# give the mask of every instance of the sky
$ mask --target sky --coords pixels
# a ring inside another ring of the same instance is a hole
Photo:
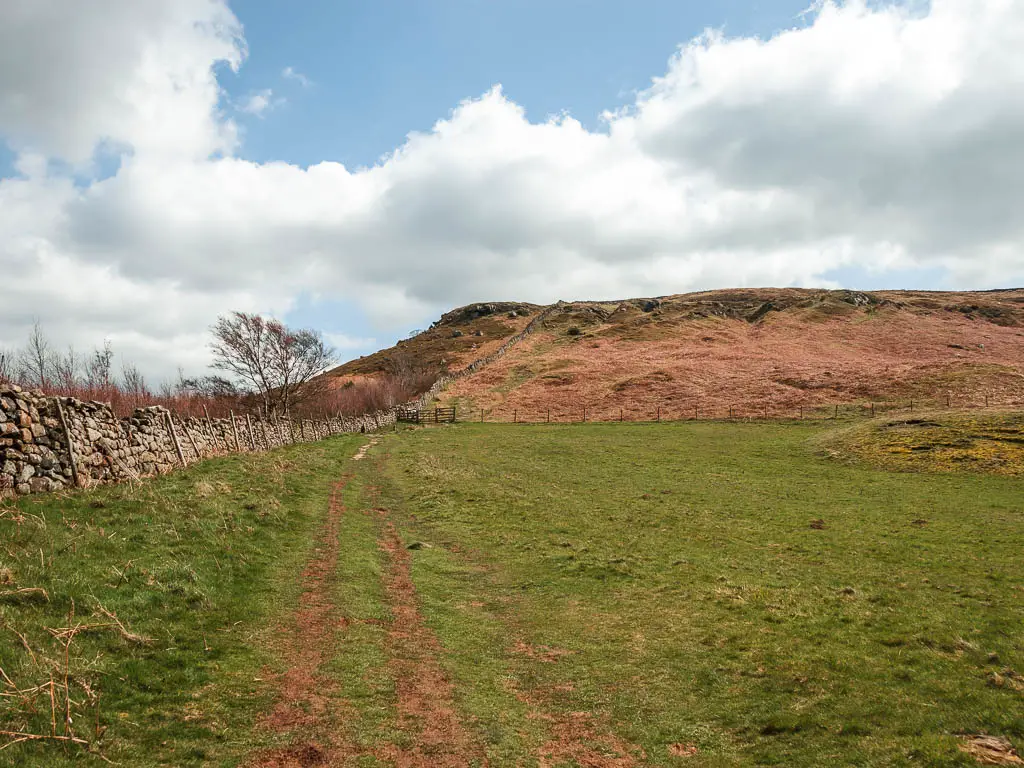
[[[390,344],[457,305],[490,300],[616,299],[741,286],[976,289],[1024,286],[1024,56],[1024,4],[1010,0],[867,2],[632,0],[411,0],[281,3],[264,0],[3,0],[0,17],[0,350],[20,347],[37,319],[56,347],[88,350],[109,339],[120,359],[137,364],[154,385],[180,368],[196,376],[209,369],[208,328],[230,309],[263,313],[324,332],[344,360]]]

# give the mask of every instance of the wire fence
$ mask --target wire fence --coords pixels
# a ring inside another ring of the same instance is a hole
[[[896,400],[872,400],[809,404],[741,403],[728,405],[695,403],[691,404],[640,405],[633,403],[620,405],[577,405],[506,407],[486,409],[463,406],[453,410],[452,421],[467,422],[535,424],[552,423],[605,423],[745,420],[776,421],[868,418],[885,415],[907,415],[938,410],[1024,409],[1024,399],[999,399],[986,395],[968,398],[949,395],[936,398],[911,398]]]

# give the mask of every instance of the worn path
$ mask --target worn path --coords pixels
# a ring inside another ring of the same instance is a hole
[[[275,677],[277,699],[260,725],[279,736],[285,745],[259,751],[242,764],[247,768],[304,768],[308,766],[392,765],[401,768],[453,768],[491,765],[483,740],[457,705],[456,687],[444,668],[445,649],[424,618],[412,576],[411,557],[392,512],[380,506],[379,487],[365,484],[366,497],[358,510],[346,509],[345,495],[355,475],[372,482],[381,468],[365,459],[381,438],[373,437],[351,459],[362,463],[345,472],[334,488],[329,507],[312,553],[302,573],[302,593],[294,613],[277,629],[275,642],[285,670]],[[528,708],[530,720],[546,722],[547,737],[528,764],[540,766],[577,765],[598,768],[624,768],[635,764],[636,749],[611,735],[586,713],[552,714],[543,699],[512,688],[508,691]],[[329,671],[347,632],[358,622],[383,624],[381,647],[382,669],[372,671],[385,675],[393,687],[387,728],[378,723],[370,734],[359,732],[360,716]],[[377,538],[370,543],[379,561],[379,593],[390,620],[345,615],[335,601],[341,537],[367,534],[353,531],[352,514],[370,515]],[[540,663],[557,662],[557,653],[535,653],[522,642],[510,643],[509,654]]]

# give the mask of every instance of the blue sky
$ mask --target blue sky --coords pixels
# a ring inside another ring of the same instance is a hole
[[[567,111],[591,130],[602,130],[601,112],[626,105],[660,73],[679,45],[712,27],[732,36],[769,37],[780,30],[804,24],[800,16],[808,2],[724,0],[711,3],[692,0],[557,0],[428,0],[375,2],[315,0],[287,5],[266,0],[235,0],[231,6],[244,26],[250,56],[237,74],[222,72],[221,83],[235,101],[269,87],[284,103],[260,116],[245,116],[242,156],[259,162],[282,161],[305,166],[331,159],[352,168],[370,166],[402,144],[410,131],[426,131],[464,99],[479,96],[496,83],[536,121]],[[342,351],[344,356],[356,356],[393,342],[413,328],[373,328],[362,312],[344,301],[313,301],[306,293],[287,317],[288,322],[375,341]],[[281,75],[288,66],[308,80],[308,85]],[[480,296],[480,300],[517,300],[515,296]],[[425,328],[433,317],[411,325]]]
[[[235,0],[231,6],[244,26],[250,56],[236,77],[229,74],[220,81],[235,98],[269,87],[288,101],[265,117],[247,120],[242,155],[258,161],[279,160],[304,165],[332,159],[351,167],[370,165],[402,143],[409,131],[426,131],[465,98],[477,97],[499,82],[508,97],[524,107],[532,121],[566,110],[593,130],[600,128],[600,113],[631,102],[635,91],[649,87],[652,77],[662,73],[678,45],[711,28],[723,28],[728,35],[768,37],[781,29],[797,26],[808,1],[682,0],[385,0],[381,2],[314,0],[288,4],[263,0]],[[280,75],[289,66],[310,79],[310,89]]]

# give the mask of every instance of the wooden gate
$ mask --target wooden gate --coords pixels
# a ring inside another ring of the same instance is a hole
[[[456,408],[452,407],[440,407],[431,409],[400,408],[397,413],[397,420],[400,422],[423,424],[454,423],[456,420]]]

